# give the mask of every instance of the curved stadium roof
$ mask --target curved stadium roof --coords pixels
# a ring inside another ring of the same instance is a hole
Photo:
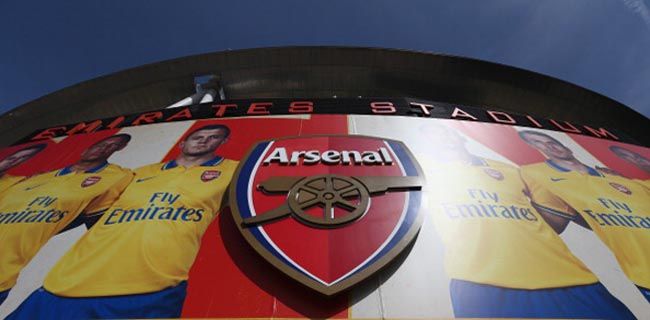
[[[195,89],[194,79],[198,76],[215,75],[227,99],[288,98],[405,97],[491,108],[491,109],[619,129],[642,144],[650,146],[650,120],[621,103],[594,92],[561,80],[517,68],[472,59],[425,53],[385,49],[338,47],[280,47],[218,52],[180,58],[141,66],[83,82],[47,95],[22,105],[0,116],[0,145],[7,145],[40,128],[120,115],[160,109],[193,94]]]

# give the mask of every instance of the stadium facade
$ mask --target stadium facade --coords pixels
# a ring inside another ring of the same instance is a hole
[[[1,143],[7,145],[38,129],[90,120],[161,109],[195,93],[196,77],[215,76],[214,80],[205,86],[222,93],[221,99],[312,98],[402,97],[497,109],[496,110],[623,130],[641,144],[650,144],[647,133],[648,119],[621,103],[567,82],[517,68],[466,58],[397,50],[329,47],[289,47],[226,51],[187,57],[146,65],[87,81],[64,89],[19,106],[0,117]]]
[[[650,313],[650,120],[616,101],[564,81],[512,67],[465,58],[397,50],[332,47],[286,47],[216,52],[146,65],[80,83],[19,106],[0,117],[0,234],[4,242],[0,258],[0,316],[12,319],[53,318],[356,318],[640,318]]]

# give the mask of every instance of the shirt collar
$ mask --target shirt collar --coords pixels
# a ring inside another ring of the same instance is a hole
[[[215,166],[219,164],[223,161],[224,158],[219,156],[215,156],[215,157],[211,159],[206,161],[199,166],[201,166],[205,167],[210,166]],[[169,161],[164,164],[163,165],[161,169],[166,170],[174,168],[178,166],[178,164],[174,158],[173,160]]]
[[[96,173],[104,169],[104,168],[108,166],[108,162],[104,161],[104,162],[100,164],[85,171],[83,172],[86,173]],[[74,166],[72,165],[65,167],[59,171],[56,175],[57,176],[61,176],[69,174],[73,172],[72,167]]]
[[[556,170],[563,172],[569,172],[573,170],[566,168],[565,168],[556,163],[549,159],[548,158],[545,162],[551,167]],[[589,175],[594,176],[602,177],[603,175],[599,173],[596,169],[592,168],[593,167],[586,166]]]

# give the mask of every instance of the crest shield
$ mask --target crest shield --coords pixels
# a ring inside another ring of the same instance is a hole
[[[81,187],[85,188],[91,186],[95,184],[101,180],[101,177],[97,176],[92,176],[83,180],[81,184]]]
[[[631,195],[632,193],[630,189],[629,189],[625,186],[624,185],[612,182],[609,183],[609,184],[618,191],[624,193],[628,195]]]
[[[294,279],[326,295],[331,295],[346,289],[366,278],[395,258],[416,236],[422,221],[420,211],[421,189],[424,184],[422,172],[414,157],[402,142],[380,138],[352,135],[348,136],[324,136],[296,137],[260,142],[251,149],[245,159],[241,161],[230,190],[231,212],[239,229],[249,244],[270,263]]]
[[[215,170],[206,170],[208,171],[204,171],[201,176],[201,180],[204,182],[210,181],[217,178],[221,175],[221,171]]]

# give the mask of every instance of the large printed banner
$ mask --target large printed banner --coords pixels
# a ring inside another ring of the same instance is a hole
[[[164,318],[422,318],[650,318],[650,148],[568,133],[492,123],[401,116],[312,114],[175,121],[50,137],[0,150],[0,319]]]

